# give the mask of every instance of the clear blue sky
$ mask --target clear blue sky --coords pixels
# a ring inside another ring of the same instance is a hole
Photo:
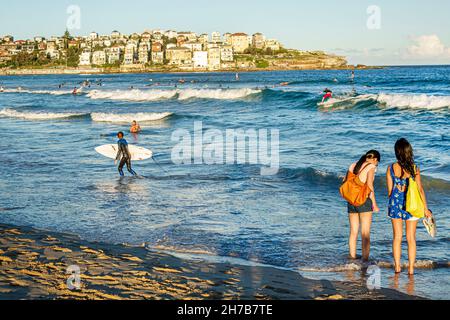
[[[147,29],[160,29],[191,30],[199,33],[217,31],[224,33],[241,31],[249,33],[262,32],[271,38],[278,38],[286,47],[309,50],[321,50],[346,55],[352,63],[379,64],[450,64],[450,0],[370,0],[332,0],[310,1],[288,0],[229,0],[225,1],[203,0],[173,0],[169,1],[141,0],[121,1],[115,0],[52,0],[32,1],[16,0],[3,5],[0,14],[0,34],[12,34],[18,39],[31,38],[36,35],[48,36],[60,35],[64,32],[68,15],[66,11],[69,5],[75,4],[81,8],[81,30],[69,30],[76,35],[86,35],[93,31],[108,35],[114,28],[124,33],[141,32]],[[371,30],[367,29],[367,7],[374,4],[381,8],[381,30]]]

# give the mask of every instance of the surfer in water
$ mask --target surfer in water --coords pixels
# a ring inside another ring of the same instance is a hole
[[[326,102],[327,101],[333,97],[333,92],[331,90],[327,89],[324,90],[325,95],[323,96],[322,103]]]
[[[116,166],[119,161],[119,165],[118,169],[121,177],[124,177],[124,174],[123,169],[126,163],[128,171],[134,176],[137,176],[137,173],[132,169],[131,162],[131,154],[128,147],[128,143],[124,138],[124,133],[120,131],[117,135],[118,139],[118,151],[117,156],[115,160],[115,164]]]

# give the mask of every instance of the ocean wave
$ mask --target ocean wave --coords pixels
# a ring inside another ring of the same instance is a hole
[[[319,103],[318,106],[325,108],[348,109],[361,106],[368,106],[376,104],[380,107],[387,108],[426,110],[437,110],[448,109],[450,106],[450,96],[419,95],[407,94],[389,94],[381,93],[379,94],[368,94],[351,97],[339,97],[333,98],[324,103]]]
[[[32,94],[51,95],[59,96],[64,95],[71,95],[73,91],[69,90],[71,91],[64,90],[66,91],[58,90],[37,90],[17,89],[4,89],[3,93],[17,93]],[[81,93],[81,89],[77,90]]]
[[[444,96],[424,95],[426,94],[418,95],[394,94],[379,94],[377,97],[377,101],[390,107],[399,108],[421,109],[425,109],[432,110],[441,109],[450,107],[450,96]]]
[[[173,99],[183,100],[194,99],[232,100],[241,99],[256,94],[263,92],[260,90],[244,88],[242,89],[194,89],[172,90],[138,90],[140,89],[130,90],[102,91],[94,90],[87,94],[88,97],[95,100],[110,100],[133,101],[140,102]]]
[[[345,176],[345,172],[340,173],[328,172],[328,171],[311,168],[280,168],[278,175],[271,178],[263,178],[266,179],[280,179],[283,181],[305,181],[312,184],[327,184],[332,188],[338,189],[342,182]],[[427,190],[440,191],[450,191],[450,182],[446,180],[435,178],[425,175],[423,175],[422,180],[424,186]],[[386,179],[382,174],[378,174],[375,181],[375,187],[378,189],[386,189]]]
[[[385,261],[380,261],[378,262],[367,263],[361,262],[354,262],[340,265],[325,267],[302,267],[298,268],[298,271],[305,272],[313,272],[336,273],[352,271],[359,271],[367,269],[369,266],[373,265],[377,266],[382,269],[393,269],[395,265],[391,262]],[[415,269],[433,269],[450,268],[450,262],[445,261],[421,260],[417,260],[415,264]],[[408,266],[408,262],[404,262],[401,267],[407,270]]]
[[[165,113],[146,113],[124,114],[98,113],[91,113],[91,119],[95,122],[100,122],[121,123],[130,123],[133,121],[143,122],[142,123],[162,120],[168,118],[174,114],[166,111]]]
[[[86,116],[88,114],[72,113],[66,113],[32,112],[21,112],[11,109],[4,109],[0,111],[0,117],[15,118],[19,119],[32,120],[56,120],[67,119]]]

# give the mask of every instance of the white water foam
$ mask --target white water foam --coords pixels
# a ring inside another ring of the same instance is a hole
[[[68,95],[72,94],[72,91],[52,90],[36,90],[16,89],[4,89],[3,93],[18,93],[33,94],[50,95],[54,95],[58,96],[63,95]],[[81,89],[79,89],[78,92],[81,92]]]
[[[194,89],[172,90],[140,90],[136,89],[132,90],[101,91],[95,90],[88,93],[87,96],[92,99],[98,99],[117,100],[142,102],[143,101],[153,101],[171,99],[176,98],[180,100],[197,99],[235,100],[244,98],[251,95],[256,94],[261,92],[261,90],[256,90],[245,88],[241,89]]]
[[[427,109],[431,110],[447,108],[450,107],[450,96],[444,96],[424,95],[426,94],[418,95],[394,94],[379,94],[376,100],[381,103],[385,104],[389,107],[405,108],[418,109]]]
[[[122,90],[110,91],[102,91],[94,90],[88,93],[87,96],[92,99],[97,100],[111,100],[134,101],[140,102],[143,101],[153,101],[169,99],[173,98],[177,95],[177,91],[173,90],[153,90],[143,91],[135,89],[126,91]]]
[[[20,119],[31,120],[46,120],[67,119],[73,117],[82,116],[86,114],[64,113],[55,113],[33,112],[21,112],[11,109],[4,109],[0,111],[0,117],[16,118]]]
[[[164,113],[146,113],[126,114],[122,114],[100,113],[92,113],[91,116],[92,120],[96,122],[122,123],[131,123],[132,121],[145,122],[157,121],[165,119],[173,115],[173,113],[166,112]]]

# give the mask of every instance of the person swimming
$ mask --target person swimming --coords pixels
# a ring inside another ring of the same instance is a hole
[[[76,86],[73,90],[72,94],[75,95],[79,94],[79,90]]]
[[[130,129],[130,132],[134,134],[140,133],[142,130],[140,126],[137,122],[138,121],[133,121]]]
[[[134,176],[137,176],[137,174],[132,168],[131,163],[131,159],[132,157],[128,147],[128,143],[124,138],[124,133],[120,131],[117,135],[118,139],[118,152],[115,160],[115,164],[116,166],[119,161],[119,165],[118,170],[121,177],[125,177],[123,170],[125,164],[127,165],[127,169],[129,173],[130,173]]]
[[[323,103],[333,98],[333,92],[327,88],[327,89],[324,90],[325,95],[323,96],[322,103]]]

